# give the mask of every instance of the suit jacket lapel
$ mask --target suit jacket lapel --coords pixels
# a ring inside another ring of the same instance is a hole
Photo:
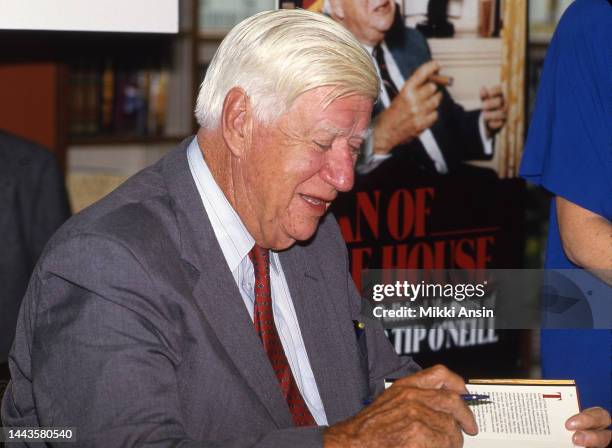
[[[426,56],[420,51],[418,47],[411,42],[409,37],[402,23],[393,27],[393,32],[385,37],[385,42],[404,79],[407,80],[419,66],[423,63]]]
[[[246,382],[266,408],[272,418],[279,427],[289,427],[293,425],[287,404],[281,393],[276,377],[242,300],[238,289],[232,276],[223,259],[215,258],[219,261],[213,264],[217,267],[202,270],[199,278],[193,290],[193,295],[210,325],[230,358]]]
[[[198,307],[238,371],[268,411],[274,422],[280,427],[289,427],[293,425],[288,407],[282,395],[272,368],[255,331],[254,327],[216,238],[189,169],[186,154],[186,149],[190,141],[185,141],[178,150],[167,158],[164,173],[170,194],[174,204],[181,237],[181,251],[184,260],[195,272],[192,293]]]
[[[301,332],[320,395],[323,402],[328,422],[332,424],[356,413],[360,410],[367,395],[367,385],[359,368],[359,359],[352,322],[342,318],[331,298],[339,296],[330,293],[324,282],[319,269],[311,264],[312,260],[308,257],[305,248],[295,245],[291,250],[281,253],[281,262],[300,326]]]

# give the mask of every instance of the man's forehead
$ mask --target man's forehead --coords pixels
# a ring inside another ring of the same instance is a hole
[[[364,104],[375,101],[367,95],[356,90],[352,91],[346,86],[339,84],[333,85],[326,85],[309,89],[299,94],[291,104],[291,108],[307,106],[307,107],[325,110],[337,108],[344,109],[354,109],[364,107]]]
[[[310,90],[299,95],[286,113],[287,126],[295,130],[301,129],[301,132],[311,133],[323,133],[334,136],[358,137],[363,138],[367,137],[373,103],[372,99],[359,93],[351,94],[334,98],[336,86],[325,86]]]

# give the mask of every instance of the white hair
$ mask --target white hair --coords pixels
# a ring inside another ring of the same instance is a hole
[[[199,125],[204,128],[215,129],[219,126],[224,100],[231,87],[241,87],[250,98],[254,113],[258,120],[269,123],[287,110],[299,95],[317,87],[333,86],[332,92],[327,99],[327,104],[338,98],[358,94],[376,99],[379,92],[379,82],[375,68],[368,53],[348,30],[322,14],[296,9],[263,12],[246,19],[234,27],[222,42],[213,58],[200,88],[195,113]]]

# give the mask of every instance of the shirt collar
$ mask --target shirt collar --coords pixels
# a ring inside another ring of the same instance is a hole
[[[218,242],[230,270],[234,272],[248,254],[256,242],[246,228],[238,214],[227,199],[225,195],[216,182],[204,158],[195,136],[187,149],[189,167]],[[270,258],[273,269],[278,272],[278,262],[274,252]]]
[[[373,53],[375,46],[370,46],[365,44],[361,44],[362,46],[368,53],[373,59],[374,57],[374,53]],[[385,40],[381,41],[379,45],[380,45],[385,55],[390,52],[387,46]]]

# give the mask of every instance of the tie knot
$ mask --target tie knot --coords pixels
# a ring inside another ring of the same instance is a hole
[[[267,267],[269,264],[269,250],[261,247],[255,244],[249,253],[249,256],[253,264],[257,266]]]

